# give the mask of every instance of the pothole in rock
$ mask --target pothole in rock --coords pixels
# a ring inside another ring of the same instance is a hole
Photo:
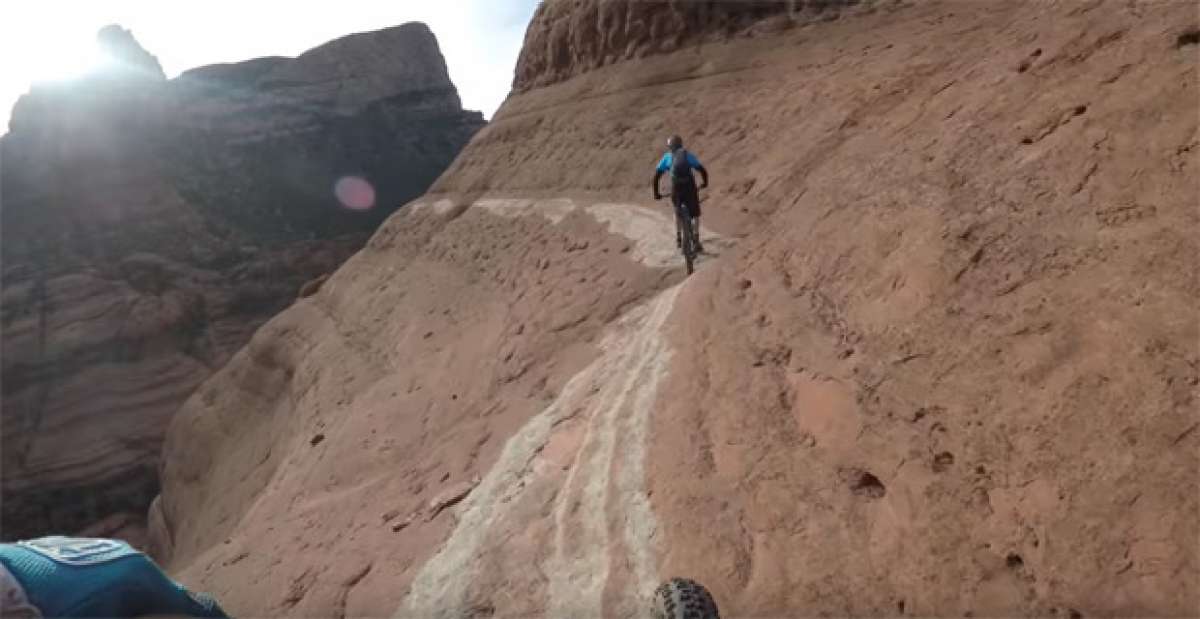
[[[859,469],[851,469],[844,472],[844,476],[847,480],[851,491],[854,495],[875,499],[881,498],[886,495],[886,488],[882,482],[873,474],[867,471]]]

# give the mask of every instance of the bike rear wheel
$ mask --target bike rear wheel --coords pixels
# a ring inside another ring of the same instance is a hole
[[[694,263],[696,255],[695,239],[692,222],[690,217],[683,213],[677,213],[677,223],[680,229],[682,240],[682,251],[685,261],[686,271],[688,275],[694,273]]]

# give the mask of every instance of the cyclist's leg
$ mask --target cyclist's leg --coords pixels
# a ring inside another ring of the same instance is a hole
[[[684,212],[683,207],[683,196],[681,192],[673,188],[671,196],[672,205],[676,220],[677,244],[677,248],[682,248],[682,229],[680,216],[681,218]]]
[[[693,186],[686,197],[686,202],[688,214],[691,219],[691,230],[693,235],[694,245],[697,253],[703,253],[704,250],[700,240],[700,214],[701,216],[700,204],[697,189]]]
[[[686,208],[682,206],[675,211],[676,226],[679,238],[678,248],[683,249],[687,249],[684,243],[685,235],[689,235],[687,240],[694,240],[694,236],[690,236],[690,219],[687,214]]]

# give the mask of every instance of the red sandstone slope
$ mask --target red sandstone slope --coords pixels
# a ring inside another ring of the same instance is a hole
[[[1196,12],[1187,3],[934,3],[856,9],[799,28],[772,17],[724,43],[698,36],[701,45],[539,79],[528,49],[518,75],[535,87],[513,96],[421,203],[397,216],[314,296],[276,318],[185,407],[168,440],[157,536],[183,579],[214,591],[242,614],[637,615],[658,578],[683,574],[707,583],[728,615],[901,614],[1188,614],[1197,607],[1197,351]],[[715,175],[707,206],[714,255],[681,284],[663,211],[617,204],[642,198],[663,135],[682,132]],[[555,2],[536,16],[528,42],[554,50],[628,24],[580,19],[556,28],[544,21],[594,4]]]

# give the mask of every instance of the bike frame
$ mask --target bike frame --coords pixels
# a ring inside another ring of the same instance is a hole
[[[690,275],[694,270],[694,262],[697,256],[696,245],[699,235],[699,230],[695,229],[696,221],[687,213],[686,208],[683,204],[675,205],[673,199],[670,198],[675,215],[677,237],[680,241],[680,248],[685,260],[686,271]],[[705,198],[698,196],[698,202],[703,203]]]

